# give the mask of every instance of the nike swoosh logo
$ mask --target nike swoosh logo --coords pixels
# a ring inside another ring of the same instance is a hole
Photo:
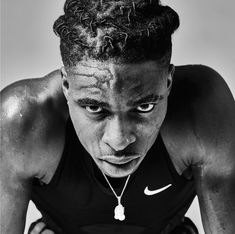
[[[170,184],[166,186],[156,190],[149,190],[148,186],[145,188],[144,193],[146,195],[154,195],[159,193],[167,189],[173,185],[171,184]]]

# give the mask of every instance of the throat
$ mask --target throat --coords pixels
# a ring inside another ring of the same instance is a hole
[[[116,178],[110,177],[106,175],[106,176],[108,180],[111,185],[115,190],[119,194],[123,188],[124,185],[127,178],[128,177]],[[98,167],[96,166],[94,162],[93,163],[94,173],[95,177],[99,183],[100,182],[106,189],[109,189],[109,186],[102,173]]]

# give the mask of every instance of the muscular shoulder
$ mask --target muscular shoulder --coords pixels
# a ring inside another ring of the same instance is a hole
[[[2,147],[1,152],[3,159],[3,163],[11,167],[15,171],[26,174],[24,176],[43,176],[44,169],[54,161],[53,157],[61,151],[60,147],[63,141],[63,132],[65,121],[63,113],[63,109],[58,108],[63,101],[59,96],[59,82],[57,81],[56,72],[43,78],[23,80],[15,83],[5,88],[1,93],[1,127]]]
[[[228,87],[222,77],[215,71],[209,67],[198,65],[185,66],[177,67],[176,70],[173,89],[169,99],[169,106],[165,127],[167,134],[167,139],[171,139],[168,145],[173,152],[178,152],[177,165],[180,165],[178,171],[183,171],[188,165],[205,164],[217,161],[219,156],[222,164],[227,165],[229,161],[235,162],[232,152],[234,153],[235,126],[234,122],[235,116],[235,106],[233,97]],[[221,154],[226,155],[222,159]]]

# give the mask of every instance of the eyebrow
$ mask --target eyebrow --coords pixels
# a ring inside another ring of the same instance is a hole
[[[164,95],[156,95],[153,94],[149,95],[145,97],[138,99],[140,100],[133,101],[129,101],[128,104],[130,106],[137,106],[145,103],[149,103],[153,102],[152,103],[162,100],[164,97]]]
[[[109,104],[104,102],[98,101],[94,99],[88,98],[81,98],[83,99],[79,99],[75,101],[81,106],[91,105],[103,107],[107,107],[105,108],[109,107]]]
[[[135,101],[130,101],[126,104],[129,106],[137,106],[146,103],[156,102],[162,100],[164,97],[164,95],[154,95],[152,94]],[[105,108],[111,107],[110,106],[108,103],[89,98],[83,98],[81,99],[76,100],[76,104],[77,103],[81,106],[85,106],[90,105],[99,106]]]

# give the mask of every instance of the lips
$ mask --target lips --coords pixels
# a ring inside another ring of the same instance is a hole
[[[129,162],[138,158],[140,158],[140,155],[126,156],[125,155],[123,156],[108,155],[106,156],[101,157],[103,158],[99,158],[100,160],[105,161],[112,164],[120,165],[125,164]]]

